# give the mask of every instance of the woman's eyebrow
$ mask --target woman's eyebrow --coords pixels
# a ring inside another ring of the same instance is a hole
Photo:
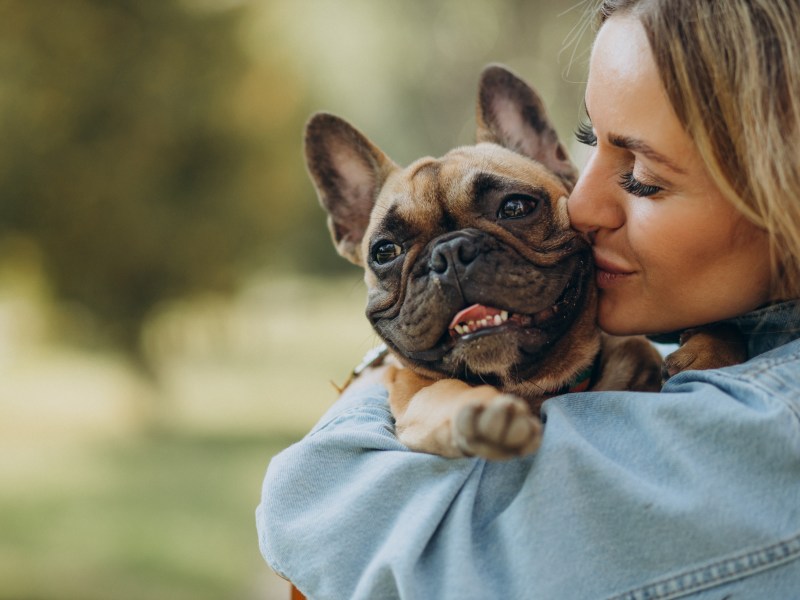
[[[673,171],[679,174],[686,174],[685,170],[679,167],[673,162],[662,154],[658,152],[641,140],[625,136],[609,135],[608,140],[611,145],[633,152],[639,153],[651,160],[658,162]]]
[[[649,159],[660,163],[676,173],[685,175],[686,171],[676,165],[666,157],[641,140],[625,136],[613,135],[608,136],[609,143],[617,147],[631,151],[640,153]],[[583,107],[590,124],[591,119],[585,99],[584,100]]]

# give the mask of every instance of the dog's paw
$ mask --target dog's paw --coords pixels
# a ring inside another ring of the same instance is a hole
[[[663,364],[662,376],[664,380],[668,379],[678,373],[687,370],[702,370],[720,368],[737,364],[747,360],[747,351],[746,344],[742,335],[735,326],[724,324],[720,324],[687,330],[681,335],[680,348],[666,357]]]
[[[528,404],[516,396],[501,393],[488,403],[482,402],[473,402],[461,408],[453,422],[453,438],[458,448],[467,456],[477,456],[489,459],[507,459],[512,457],[526,455],[536,451],[541,444],[542,428],[541,421],[533,415]]]

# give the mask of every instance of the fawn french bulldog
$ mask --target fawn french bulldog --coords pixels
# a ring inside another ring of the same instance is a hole
[[[488,458],[505,458],[535,451],[541,441],[540,405],[550,396],[576,390],[659,390],[662,358],[643,337],[614,338],[601,333],[595,325],[596,299],[591,248],[569,225],[566,202],[578,173],[557,135],[535,90],[502,66],[488,66],[480,77],[477,113],[477,145],[455,148],[440,158],[422,158],[402,169],[349,123],[325,112],[314,115],[306,126],[305,149],[308,169],[325,211],[336,248],[343,257],[364,268],[368,294],[366,315],[396,361],[386,374],[398,439],[412,449],[453,457],[478,455]]]

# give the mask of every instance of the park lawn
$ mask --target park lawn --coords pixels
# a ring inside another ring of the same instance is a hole
[[[288,597],[288,585],[271,572],[259,554],[254,514],[266,465],[274,454],[304,434],[337,397],[331,381],[340,383],[376,340],[363,315],[364,290],[358,279],[270,278],[234,301],[201,301],[169,309],[153,328],[159,380],[147,383],[121,356],[73,347],[27,333],[39,330],[6,306],[6,321],[23,325],[0,354],[0,552],[0,600],[282,600]]]
[[[236,599],[285,597],[259,556],[253,513],[259,498],[259,484],[270,456],[297,437],[289,434],[252,437],[199,435],[175,430],[150,433],[140,438],[76,448],[53,457],[52,477],[1,488],[0,496],[0,598],[14,600],[54,599],[95,600],[127,600]]]

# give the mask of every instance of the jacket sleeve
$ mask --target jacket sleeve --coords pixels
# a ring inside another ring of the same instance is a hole
[[[447,500],[457,497],[479,463],[473,460],[454,460],[410,452],[396,440],[386,390],[379,386],[352,386],[309,435],[273,458],[268,468],[257,518],[262,553],[270,566],[312,598],[391,598],[397,596],[402,582],[414,581],[414,568],[421,560],[430,538],[444,519],[450,504]],[[427,597],[404,590],[408,597]]]
[[[270,566],[312,598],[509,598],[704,597],[736,584],[766,591],[764,597],[791,597],[800,584],[800,347],[794,343],[794,351],[718,371],[682,373],[657,394],[614,392],[571,394],[549,400],[544,406],[546,422],[543,444],[536,456],[496,463],[475,459],[448,459],[407,451],[395,438],[385,390],[379,386],[353,386],[305,439],[276,456],[268,467],[257,517],[261,550]]]

